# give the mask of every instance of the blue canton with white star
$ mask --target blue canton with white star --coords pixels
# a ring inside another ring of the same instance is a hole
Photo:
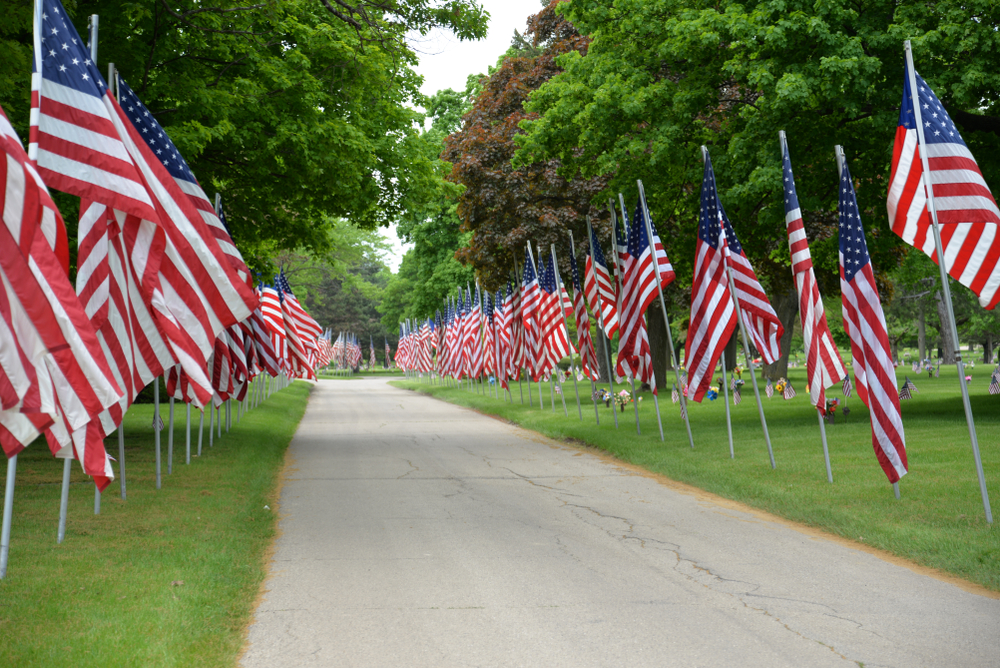
[[[726,218],[724,210],[718,196],[715,179],[710,157],[706,153],[703,180],[701,191],[701,202],[698,237],[717,251],[719,248],[720,213],[722,218]]]
[[[553,294],[556,290],[555,270],[553,264],[553,259],[550,253],[547,260],[543,263],[539,278],[539,285],[547,294]]]
[[[646,231],[646,226],[644,213],[641,201],[637,203],[632,225],[629,230],[628,245],[629,254],[638,259],[649,247],[649,240]]]
[[[915,77],[919,95],[921,118],[923,125],[924,138],[927,144],[942,143],[954,143],[966,146],[956,126],[933,91],[917,73]],[[903,101],[900,108],[899,124],[910,130],[915,129],[916,125],[908,73],[904,65],[904,84]]]
[[[844,276],[847,281],[851,281],[856,273],[870,262],[863,226],[861,221],[854,190],[848,167],[845,160],[841,177],[839,193],[839,239],[840,251],[843,257]]]
[[[98,98],[102,97],[106,89],[106,84],[96,65],[90,58],[90,50],[81,38],[68,18],[62,5],[58,0],[43,0],[41,12],[40,48],[41,66],[41,75],[46,79]],[[36,60],[32,60],[33,71],[36,71]]]
[[[575,254],[571,250],[570,257],[571,272],[574,288],[576,292],[582,292],[577,263],[576,261]]]
[[[119,75],[119,93],[121,106],[136,129],[147,143],[152,151],[175,179],[182,179],[192,183],[197,182],[188,165],[167,134],[125,81]]]
[[[532,260],[527,250],[525,252],[525,258],[523,274],[523,285],[526,286],[536,279],[536,276]]]
[[[783,157],[783,192],[785,204],[785,210],[786,214],[794,210],[799,208],[790,158],[786,144]]]

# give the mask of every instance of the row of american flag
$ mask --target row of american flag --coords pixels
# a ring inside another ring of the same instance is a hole
[[[269,285],[256,285],[229,232],[218,196],[212,203],[164,130],[117,71],[107,83],[58,0],[40,0],[35,7],[30,137],[27,153],[0,109],[0,143],[5,157],[1,175],[5,242],[0,249],[0,444],[9,458],[43,434],[53,453],[71,454],[103,490],[114,476],[102,441],[119,427],[126,411],[144,387],[164,375],[170,396],[199,407],[245,397],[250,382],[257,375],[315,378],[314,369],[332,358],[331,332],[324,332],[296,298],[283,272]],[[76,286],[69,282],[67,233],[47,188],[51,187],[81,198]]]
[[[511,283],[495,294],[466,286],[430,319],[401,325],[396,362],[402,368],[454,378],[495,377],[504,389],[523,372],[534,382],[550,376],[564,357],[578,355],[581,372],[595,382],[599,376],[587,307],[608,341],[619,335],[616,375],[656,388],[644,314],[675,274],[648,212],[640,182],[638,202],[630,221],[621,197],[618,212],[612,201],[612,263],[608,262],[595,230],[588,224],[588,247],[582,284],[571,238],[569,262],[574,295],[571,300],[559,275],[554,246],[549,254],[540,249],[537,266],[529,243],[517,288]],[[810,401],[822,415],[827,410],[826,390],[839,382],[849,396],[852,386],[870,411],[873,449],[888,479],[895,484],[908,470],[900,400],[884,317],[849,167],[839,153],[839,258],[844,328],[851,342],[853,384],[831,334],[815,275],[795,186],[791,155],[783,132],[779,139],[783,165],[783,194],[791,262],[803,332]],[[927,83],[907,69],[886,206],[894,232],[938,261],[932,235],[928,188],[937,210],[948,274],[978,294],[982,305],[992,310],[1000,299],[1000,211],[972,156],[951,119]],[[686,381],[680,380],[681,415],[687,420],[683,399],[700,402],[710,387],[722,353],[739,325],[764,362],[774,363],[781,357],[780,343],[784,330],[723,207],[708,150],[703,147],[704,171],[684,363]],[[923,138],[918,142],[914,99],[922,110]],[[565,322],[575,317],[577,340],[572,343]],[[910,73],[916,82],[917,95],[911,95]],[[924,168],[921,151],[929,158]]]

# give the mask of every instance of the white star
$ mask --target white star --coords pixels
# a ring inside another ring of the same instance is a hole
[[[59,67],[59,71],[63,72],[64,71],[68,70],[67,69],[65,65],[60,65]]]
[[[73,58],[72,60],[72,64],[77,65],[78,65],[80,61],[76,58]]]
[[[68,44],[64,42],[62,45],[62,50],[68,50],[69,48]]]
[[[51,56],[55,56],[56,54],[56,52],[55,51],[50,49],[49,51],[49,55]]]
[[[86,73],[84,73],[82,77],[84,81],[89,80],[89,75]]]

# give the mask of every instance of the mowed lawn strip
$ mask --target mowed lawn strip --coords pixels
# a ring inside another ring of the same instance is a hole
[[[578,417],[572,380],[563,385],[570,417],[566,417],[558,394],[553,413],[549,384],[542,385],[545,410],[538,410],[538,384],[532,386],[533,407],[528,406],[527,384],[512,383],[513,405],[467,389],[431,383],[426,378],[393,383],[505,419],[555,439],[581,441],[645,469],[768,512],[830,532],[951,574],[1000,592],[1000,455],[1000,397],[986,393],[993,366],[981,365],[971,371],[970,393],[995,524],[986,523],[955,367],[942,367],[940,379],[898,369],[899,383],[908,374],[920,392],[901,404],[910,471],[900,482],[901,500],[897,501],[872,449],[869,413],[855,393],[846,403],[851,413],[846,419],[840,410],[827,432],[834,484],[827,483],[817,412],[809,403],[804,368],[790,369],[789,378],[799,394],[787,402],[776,392],[771,400],[761,393],[777,467],[772,471],[749,377],[744,376],[741,405],[732,407],[735,459],[730,459],[723,399],[688,404],[695,447],[692,451],[678,407],[670,401],[671,377],[659,397],[666,442],[661,443],[651,394],[645,392],[639,405],[642,436],[637,436],[632,403],[618,414],[620,429],[615,429],[611,409],[600,405],[600,427],[595,422],[590,383],[579,383],[584,421]],[[828,395],[845,401],[839,386],[828,391]]]
[[[155,454],[151,404],[132,406],[125,419],[127,501],[122,502],[117,479],[103,494],[101,515],[93,515],[94,487],[74,462],[66,536],[62,545],[56,545],[62,465],[40,441],[19,455],[13,512],[10,560],[7,578],[0,582],[0,666],[234,666],[266,569],[265,556],[276,530],[275,492],[286,449],[304,413],[311,386],[300,381],[276,393],[236,422],[235,405],[230,429],[208,449],[207,416],[202,456],[185,465],[184,404],[176,404],[173,473],[167,476],[167,430],[162,431],[162,489],[155,490]],[[199,411],[192,410],[192,453],[196,452]],[[105,441],[108,452],[117,458],[117,435]],[[167,403],[160,410],[166,424]]]

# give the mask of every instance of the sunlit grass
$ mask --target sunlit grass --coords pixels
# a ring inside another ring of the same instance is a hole
[[[743,404],[732,407],[735,459],[730,459],[723,398],[689,406],[695,449],[691,449],[678,407],[671,403],[669,390],[661,392],[660,404],[666,441],[661,443],[651,394],[646,393],[639,405],[642,435],[638,437],[631,403],[619,415],[620,429],[615,429],[611,409],[600,406],[600,427],[595,422],[589,382],[580,386],[584,421],[579,421],[572,381],[564,385],[570,417],[565,417],[557,394],[555,412],[551,411],[549,386],[543,385],[545,409],[538,408],[537,384],[532,390],[534,407],[529,407],[525,384],[523,407],[517,383],[512,385],[513,405],[464,388],[431,383],[427,378],[394,383],[492,414],[554,438],[581,440],[628,462],[734,500],[870,545],[1000,591],[1000,530],[986,522],[955,369],[943,367],[940,378],[929,378],[899,367],[899,381],[908,374],[919,390],[912,400],[901,402],[910,471],[900,482],[901,498],[898,502],[873,453],[868,411],[856,396],[846,401],[851,415],[826,426],[834,484],[827,482],[817,414],[808,402],[804,369],[790,369],[789,377],[799,394],[787,402],[777,394],[769,400],[761,393],[777,467],[772,471],[749,378],[743,388]],[[1000,517],[1000,398],[987,394],[991,367],[981,366],[971,371],[970,391],[988,489],[997,521]],[[839,386],[828,392],[844,401]]]
[[[275,533],[274,491],[286,448],[303,414],[310,388],[306,383],[294,383],[243,416],[208,449],[207,424],[202,456],[184,465],[184,410],[177,406],[173,475],[166,475],[167,437],[162,432],[163,488],[156,491],[151,404],[133,406],[125,420],[127,501],[121,501],[117,480],[103,494],[101,515],[93,515],[94,487],[74,463],[65,542],[56,545],[62,462],[52,458],[44,444],[35,443],[19,456],[8,576],[0,584],[0,666],[232,666],[243,642],[243,632],[253,612],[252,606],[266,573],[264,556]],[[117,436],[107,440],[108,452],[117,457]],[[198,412],[192,410],[193,440],[196,449]]]

